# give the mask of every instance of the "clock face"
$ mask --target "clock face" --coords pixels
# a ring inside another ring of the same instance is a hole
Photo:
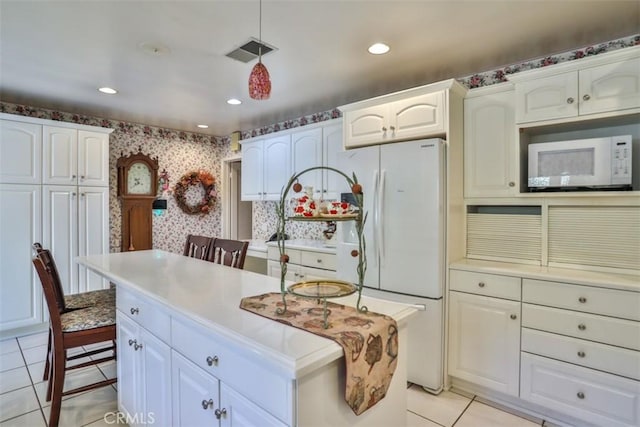
[[[127,190],[129,194],[150,194],[152,189],[152,182],[151,184],[152,175],[151,171],[145,162],[136,162],[131,165],[127,174]]]

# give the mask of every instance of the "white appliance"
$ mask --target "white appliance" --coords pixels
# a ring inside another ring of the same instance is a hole
[[[443,294],[445,278],[445,158],[445,142],[440,139],[429,139],[352,149],[339,154],[338,168],[350,176],[353,171],[363,188],[364,208],[368,215],[364,229],[367,265],[363,294],[369,296],[416,305],[422,309],[411,321],[409,328],[408,359],[408,380],[437,393],[443,386]],[[351,251],[358,248],[353,222],[339,222],[337,236],[338,278],[357,283],[357,258],[351,257]]]
[[[536,143],[528,145],[528,186],[530,190],[575,188],[584,187],[601,189],[611,187],[630,187],[632,182],[632,138],[630,134],[621,136],[594,138],[553,142]]]

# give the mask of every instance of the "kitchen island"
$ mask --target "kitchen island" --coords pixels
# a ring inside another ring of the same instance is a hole
[[[281,290],[278,279],[157,250],[79,257],[78,262],[108,279],[117,285],[118,361],[118,406],[128,417],[129,424],[134,425],[152,420],[159,425],[182,425],[365,426],[398,426],[406,424],[406,321],[415,311],[413,307],[372,298],[362,298],[370,310],[391,316],[398,323],[400,348],[397,367],[385,399],[357,417],[344,400],[345,368],[343,349],[336,342],[240,309],[239,305],[242,298]],[[354,307],[357,294],[333,301]]]

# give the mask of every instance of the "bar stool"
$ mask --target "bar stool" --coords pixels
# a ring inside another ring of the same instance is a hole
[[[249,243],[244,241],[216,238],[213,242],[211,251],[208,260],[215,263],[221,264],[235,268],[243,269],[245,259]]]

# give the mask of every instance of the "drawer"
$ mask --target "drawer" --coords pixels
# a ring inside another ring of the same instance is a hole
[[[301,251],[301,257],[300,264],[310,267],[329,270],[336,270],[337,266],[336,255],[327,253],[307,251]]]
[[[523,279],[523,302],[528,302],[543,305],[617,317],[640,321],[640,292],[635,292],[602,288],[557,282]]]
[[[524,400],[539,404],[593,424],[610,427],[617,426],[640,426],[640,382],[593,370],[525,353],[521,354],[521,380],[520,397]]]
[[[152,333],[166,343],[170,343],[170,315],[160,306],[149,301],[148,298],[140,298],[134,293],[119,286],[116,293],[116,307],[125,315]]]
[[[180,353],[196,365],[236,390],[267,411],[287,424],[294,424],[291,409],[294,405],[293,400],[293,380],[278,373],[260,360],[259,355],[253,355],[247,354],[227,340],[200,326],[190,322],[184,322],[172,319],[171,326],[172,338],[172,348]]]
[[[285,247],[285,252],[289,257],[289,263],[296,264],[301,264],[301,251],[296,249],[292,249]],[[269,246],[267,252],[267,257],[269,260],[280,261],[280,255],[279,248]]]
[[[522,326],[535,329],[618,346],[635,350],[640,350],[640,322],[631,321],[572,311],[533,305],[524,303],[522,307]]]
[[[521,279],[517,277],[506,276],[482,273],[457,270],[450,270],[450,289],[453,290],[476,294],[520,301],[521,295]]]
[[[640,380],[640,352],[599,343],[531,329],[522,328],[522,351],[548,357],[567,362],[627,377],[636,380]]]

